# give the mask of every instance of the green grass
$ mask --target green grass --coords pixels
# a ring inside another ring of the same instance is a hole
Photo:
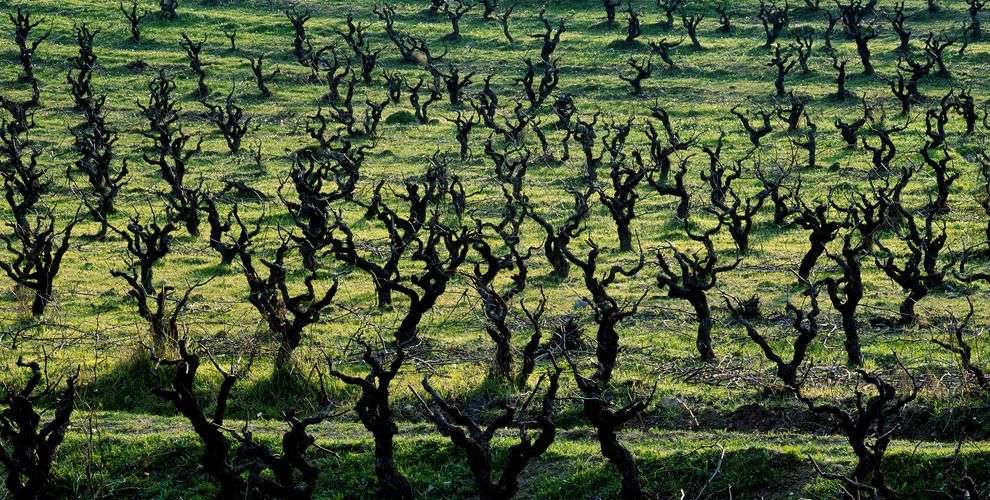
[[[54,34],[38,51],[37,71],[44,84],[34,137],[46,150],[41,160],[55,182],[53,195],[44,201],[67,215],[77,202],[63,171],[74,160],[68,128],[82,120],[71,104],[64,73],[76,51],[72,25],[82,21],[98,29],[95,89],[107,95],[111,121],[121,134],[116,151],[129,160],[130,182],[120,196],[116,224],[135,211],[146,216],[164,184],[140,156],[147,146],[136,102],[145,102],[147,81],[161,68],[177,78],[185,130],[203,134],[203,152],[193,158],[190,176],[213,190],[232,177],[272,195],[268,202],[241,204],[242,216],[266,221],[259,250],[266,253],[291,221],[274,196],[289,169],[291,152],[313,144],[304,128],[325,88],[305,82],[308,72],[291,57],[291,26],[272,1],[183,2],[175,22],[148,16],[140,45],[131,45],[117,5],[103,0],[32,0],[23,2]],[[631,299],[648,290],[641,312],[621,325],[622,346],[617,386],[644,395],[657,383],[657,398],[640,421],[622,435],[637,452],[648,488],[664,495],[693,494],[706,482],[719,455],[715,442],[727,447],[726,462],[706,491],[714,496],[759,496],[822,496],[835,492],[835,485],[815,478],[807,453],[840,466],[849,461],[847,448],[785,396],[764,397],[763,386],[774,385],[769,366],[724,309],[718,292],[761,297],[761,328],[784,346],[792,333],[781,315],[787,300],[800,300],[795,270],[808,242],[803,230],[773,226],[766,206],[753,232],[751,254],[712,291],[718,363],[695,378],[694,313],[656,288],[652,269],[617,285],[618,296]],[[18,355],[52,354],[52,372],[81,368],[81,407],[113,413],[80,413],[77,423],[97,414],[98,469],[88,478],[81,464],[88,443],[79,423],[60,454],[56,476],[61,493],[86,496],[198,497],[210,490],[188,451],[197,445],[173,411],[149,391],[164,380],[140,360],[148,330],[109,271],[125,267],[124,243],[113,235],[106,241],[75,240],[57,281],[57,302],[41,320],[30,320],[7,280],[0,290],[0,358],[11,366]],[[739,103],[749,110],[772,107],[772,75],[754,0],[733,3],[735,31],[716,34],[712,1],[689,6],[707,14],[700,30],[704,50],[677,47],[678,71],[657,70],[637,98],[617,76],[627,58],[645,56],[647,48],[622,45],[623,26],[604,27],[598,1],[551,1],[548,18],[568,20],[560,47],[561,93],[572,94],[583,117],[601,111],[603,121],[637,118],[627,150],[646,145],[642,129],[656,100],[666,107],[682,135],[697,134],[706,146],[727,132],[727,159],[743,154],[749,142],[728,109]],[[193,295],[184,328],[225,362],[253,348],[262,352],[237,388],[230,413],[273,431],[280,411],[291,406],[311,407],[317,398],[315,369],[340,358],[354,333],[389,335],[400,313],[377,311],[371,281],[360,272],[327,262],[342,284],[333,308],[309,330],[297,357],[297,379],[289,388],[271,381],[269,355],[275,347],[249,303],[240,270],[221,268],[206,239],[182,234],[156,273],[156,280],[181,287],[215,277]],[[894,317],[903,293],[867,260],[864,272],[868,293],[860,310],[866,367],[889,370],[894,353],[927,381],[904,436],[891,454],[891,483],[906,492],[943,491],[951,486],[952,456],[956,413],[967,409],[976,417],[972,436],[987,439],[986,402],[961,387],[956,361],[928,341],[945,335],[945,314],[964,312],[966,294],[976,302],[976,325],[990,321],[986,286],[951,282],[920,303],[921,322],[906,328],[874,326]],[[456,401],[482,408],[512,391],[486,379],[492,347],[484,332],[479,301],[460,275],[420,328],[428,349],[423,363],[410,363],[395,384],[394,405],[403,425],[399,462],[423,496],[454,497],[470,493],[465,465],[442,438],[426,431],[418,404],[406,387],[432,369],[434,383]],[[515,81],[524,71],[523,59],[539,57],[539,42],[525,35],[540,32],[536,2],[520,1],[511,24],[517,43],[506,43],[497,24],[480,21],[479,9],[465,17],[459,42],[441,42],[449,24],[424,12],[426,2],[396,1],[399,28],[423,37],[464,71],[478,71],[472,91],[489,72],[505,108],[523,96]],[[810,75],[791,74],[787,87],[815,99],[808,107],[819,126],[819,168],[800,170],[807,198],[824,198],[831,187],[841,196],[866,184],[870,161],[863,149],[846,149],[830,123],[859,115],[858,101],[831,101],[834,73],[817,40]],[[431,108],[432,123],[415,125],[405,94],[401,105],[389,105],[358,190],[363,199],[380,179],[393,185],[423,172],[433,151],[457,151],[450,119],[458,112],[443,101]],[[573,400],[564,399],[557,411],[566,435],[529,473],[523,495],[540,498],[585,491],[588,497],[615,495],[616,480],[602,461]],[[263,160],[260,170],[248,151],[230,156],[193,95],[196,83],[177,44],[182,32],[203,40],[208,79],[217,99],[231,89],[256,126],[245,138],[246,150],[260,144]],[[335,453],[319,456],[325,471],[321,490],[330,498],[351,498],[372,492],[370,440],[349,415],[321,430],[319,443]],[[963,174],[953,187],[952,211],[944,217],[953,253],[979,241],[987,219],[975,199],[981,183],[973,155],[985,147],[985,130],[965,138],[955,117],[949,125],[954,168]],[[574,143],[571,162],[532,165],[525,190],[537,209],[557,221],[565,217],[571,199],[567,192],[582,166]],[[879,77],[862,77],[852,42],[837,34],[833,45],[849,61],[850,88],[856,95],[882,99],[893,121],[900,121],[882,76],[894,75],[896,38],[885,29],[872,47]],[[990,43],[975,42],[964,57],[950,55],[952,79],[927,78],[921,89],[935,99],[952,88],[969,88],[980,103],[990,97]],[[674,201],[643,190],[633,228],[647,252],[666,242],[688,247],[681,225],[673,220]],[[578,304],[585,291],[576,273],[561,283],[548,279],[549,267],[538,253],[532,260],[527,299],[535,301],[541,284],[550,300],[548,315],[576,314],[592,336],[591,312]],[[478,127],[472,141],[472,158],[451,164],[466,186],[471,207],[489,218],[502,204]],[[347,12],[372,25],[368,33],[375,47],[389,44],[371,14],[372,1],[310,2],[309,36],[332,44]],[[945,2],[943,13],[928,16],[921,1],[910,0],[908,22],[918,39],[929,31],[953,29],[965,18],[964,5]],[[812,353],[816,365],[829,367],[843,363],[838,315],[824,301],[823,338]],[[594,199],[586,233],[604,247],[608,262],[628,262],[633,256],[616,252],[615,229],[604,207]],[[263,53],[282,70],[269,100],[259,99],[243,55]],[[0,94],[21,96],[15,48],[9,36],[0,41]],[[692,214],[698,224],[712,223],[704,212],[708,190],[698,176],[708,161],[701,153],[691,160]],[[919,119],[896,138],[901,164],[917,163],[925,123]],[[653,2],[639,1],[647,40],[682,37],[683,29],[661,30]],[[921,169],[904,195],[912,209],[924,205],[933,184],[931,171]],[[757,154],[767,164],[792,148],[780,122]],[[823,370],[810,380],[812,395],[847,397],[848,392]],[[402,63],[393,49],[384,51],[380,66],[416,80],[423,69]],[[379,239],[385,234],[350,208],[345,215],[361,239]],[[821,16],[797,9],[790,25],[823,31]],[[380,69],[373,87],[358,86],[355,102],[383,99]],[[353,391],[330,382],[326,388],[341,409],[351,405]],[[962,456],[986,464],[985,440],[965,444]],[[217,387],[220,377],[204,363],[201,386],[205,395]],[[553,114],[543,111],[544,128],[558,153],[562,133],[552,128]],[[538,246],[543,234],[529,222],[522,231],[525,245]],[[236,25],[238,50],[231,51],[219,28]],[[760,190],[750,168],[738,184],[753,196]],[[973,342],[978,363],[988,364],[986,340]],[[717,239],[721,256],[732,256],[732,243],[724,233]],[[746,412],[756,404],[768,412],[763,426]],[[834,275],[836,268],[823,259],[814,276]],[[565,376],[562,393],[574,396],[573,380]],[[142,72],[128,66],[138,59],[150,65]],[[85,223],[78,233],[93,233],[98,225]],[[0,1],[4,13],[18,2]],[[702,430],[685,434],[696,420]],[[850,376],[839,368],[834,379]]]
[[[840,438],[788,433],[762,434],[757,444],[749,433],[629,431],[624,438],[637,455],[646,486],[665,497],[700,491],[707,483],[706,493],[715,497],[746,497],[771,496],[776,498],[821,497],[836,494],[838,485],[818,478],[809,460],[810,456],[827,468],[842,468],[852,460]],[[59,467],[57,488],[66,495],[86,494],[97,488],[102,494],[144,498],[196,497],[209,494],[210,487],[198,478],[195,458],[199,445],[194,435],[183,429],[181,419],[119,413],[82,413],[77,420],[98,422],[105,434],[93,445],[80,430],[69,435],[61,451],[61,464],[85,461],[88,457],[100,467],[94,477],[87,477],[76,467]],[[548,452],[529,467],[522,480],[521,498],[548,498],[580,492],[581,498],[608,498],[617,495],[617,484],[587,430],[564,431]],[[397,458],[421,495],[436,498],[459,498],[472,494],[470,476],[462,457],[443,437],[428,433],[424,424],[403,425],[397,444]],[[359,424],[322,424],[314,428],[321,448],[314,456],[323,471],[318,498],[368,498],[374,487],[370,444]],[[923,498],[959,480],[949,464],[964,463],[978,481],[985,480],[989,456],[984,449],[951,457],[953,444],[898,442],[891,445],[889,477],[909,498]],[[254,422],[259,439],[276,446],[278,423]],[[508,436],[492,443],[498,460],[511,440]]]

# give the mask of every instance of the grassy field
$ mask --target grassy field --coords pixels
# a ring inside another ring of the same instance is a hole
[[[111,224],[124,225],[129,215],[151,216],[166,185],[144,160],[146,123],[136,103],[146,103],[149,80],[161,69],[177,81],[183,128],[203,137],[202,152],[193,156],[188,177],[215,192],[228,180],[243,181],[268,197],[238,204],[244,220],[262,222],[257,253],[270,253],[293,223],[278,195],[298,149],[314,145],[305,128],[326,88],[292,57],[292,28],[279,1],[181,1],[177,20],[162,19],[149,1],[140,44],[129,43],[127,27],[116,3],[102,0],[0,0],[4,14],[21,4],[53,34],[36,52],[36,72],[42,83],[33,136],[54,189],[43,201],[65,220],[74,213],[84,181],[63,174],[76,158],[69,128],[81,122],[64,77],[77,50],[73,27],[82,22],[97,30],[94,88],[106,96],[110,122],[121,134],[115,148],[131,170]],[[647,270],[618,282],[613,291],[626,301],[647,294],[637,314],[623,322],[615,392],[621,400],[656,392],[645,413],[620,434],[638,457],[646,489],[661,497],[828,497],[838,493],[838,482],[819,478],[810,458],[842,472],[855,459],[839,434],[779,388],[770,365],[723,305],[721,294],[760,298],[760,328],[785,347],[794,335],[784,313],[786,303],[805,301],[795,270],[809,243],[804,229],[773,225],[769,203],[758,214],[749,254],[708,293],[714,309],[716,364],[697,361],[694,312],[657,286],[652,254],[666,244],[695,249],[674,214],[675,201],[643,185],[632,228],[647,257]],[[78,409],[53,473],[59,497],[199,498],[209,496],[212,487],[198,468],[198,442],[183,418],[150,391],[168,382],[147,361],[148,328],[127,296],[127,285],[109,272],[127,267],[126,245],[112,231],[106,240],[75,237],[56,282],[56,300],[42,318],[32,318],[9,280],[0,287],[0,358],[10,369],[0,377],[10,384],[20,381],[15,359],[48,356],[52,375],[80,369]],[[182,333],[225,363],[259,353],[231,397],[230,419],[256,426],[261,437],[276,442],[284,408],[316,409],[321,381],[341,416],[317,427],[320,498],[362,498],[374,494],[372,441],[350,409],[357,395],[342,383],[319,377],[332,359],[345,371],[363,373],[351,339],[388,337],[404,310],[380,311],[369,276],[326,258],[317,287],[323,291],[336,276],[341,283],[332,307],[306,331],[291,380],[273,379],[270,359],[276,345],[248,300],[248,288],[237,264],[223,267],[205,237],[178,231],[172,250],[155,269],[155,281],[183,288],[210,279],[191,295],[189,312],[181,318]],[[550,1],[546,17],[567,22],[559,48],[560,82],[555,95],[571,94],[582,118],[601,112],[600,122],[636,120],[626,149],[644,149],[651,104],[662,104],[682,137],[698,135],[700,145],[712,146],[724,130],[726,158],[741,158],[751,146],[730,108],[737,105],[751,111],[773,108],[773,72],[754,0],[731,3],[734,30],[720,34],[712,1],[689,2],[682,11],[705,13],[699,32],[702,50],[686,42],[672,51],[678,69],[657,68],[638,96],[619,77],[628,58],[648,56],[650,40],[683,38],[681,22],[667,29],[653,1],[632,2],[642,14],[644,35],[636,43],[624,43],[625,13],[609,28],[598,1]],[[866,295],[859,314],[866,368],[886,373],[903,386],[894,361],[902,361],[923,383],[919,398],[909,405],[888,457],[889,483],[908,498],[953,495],[964,466],[982,486],[990,479],[987,398],[965,382],[955,357],[930,341],[947,337],[948,314],[964,315],[968,296],[974,303],[977,328],[990,322],[987,286],[952,280],[919,303],[919,320],[909,325],[894,324],[904,292],[867,258],[863,270]],[[393,406],[400,423],[397,462],[423,498],[470,497],[473,488],[463,457],[432,427],[410,389],[425,375],[453,400],[481,413],[518,394],[516,388],[488,377],[493,350],[466,264],[418,329],[422,344],[393,385]],[[515,43],[506,42],[497,23],[481,19],[480,6],[465,16],[459,40],[448,40],[449,22],[427,11],[428,1],[395,0],[398,28],[425,39],[464,73],[477,72],[467,94],[476,94],[487,74],[507,113],[519,98],[525,59],[539,59],[539,2],[519,1],[510,22]],[[808,75],[796,70],[786,79],[787,89],[811,98],[808,111],[818,125],[818,168],[798,168],[805,200],[846,199],[870,180],[870,156],[862,147],[846,148],[832,123],[861,115],[859,99],[836,100],[832,60],[820,49],[825,15],[794,5],[784,45],[803,29],[818,33]],[[616,497],[619,485],[582,415],[574,379],[565,371],[556,412],[562,435],[523,475],[523,498]],[[390,104],[364,165],[356,197],[366,201],[379,181],[398,189],[405,178],[422,175],[435,151],[457,152],[452,117],[471,108],[435,103],[429,124],[410,122],[407,93],[399,104]],[[945,262],[982,241],[987,217],[977,200],[983,186],[975,156],[985,148],[986,128],[965,136],[961,119],[947,124],[953,169],[962,174],[952,187],[951,211],[941,216],[949,237]],[[402,62],[372,13],[373,1],[298,3],[313,14],[306,31],[315,44],[337,44],[347,13],[368,24],[371,47],[383,48],[373,85],[357,85],[355,103],[384,100],[382,69],[416,80],[426,74],[421,66]],[[921,86],[929,101],[916,107],[912,123],[896,136],[898,165],[923,165],[917,152],[924,141],[924,110],[951,89],[969,89],[980,104],[990,97],[990,42],[975,41],[962,57],[949,48],[950,77],[926,77]],[[522,229],[523,247],[536,247],[524,296],[531,305],[545,291],[549,318],[575,315],[590,342],[595,328],[578,271],[558,282],[541,254],[542,231],[529,220]],[[205,72],[216,103],[230,92],[252,120],[242,153],[230,154],[195,94],[196,82],[178,42],[182,34],[204,42]],[[904,123],[886,82],[897,71],[897,37],[880,21],[880,36],[871,43],[877,76],[863,76],[853,43],[837,30],[832,45],[848,63],[849,90],[871,102],[882,102],[892,123]],[[854,373],[845,367],[840,318],[822,295],[822,335],[810,351],[815,365],[805,391],[817,397],[849,398]],[[535,161],[526,178],[526,193],[537,212],[556,222],[567,216],[582,167],[580,148],[572,142],[569,162]],[[450,164],[465,186],[471,212],[493,219],[505,203],[483,148],[487,132],[478,126],[471,140],[471,157]],[[926,33],[956,32],[967,17],[965,3],[946,0],[940,13],[929,14],[921,0],[909,0],[905,11],[919,52]],[[607,263],[632,263],[636,254],[618,252],[615,225],[595,195],[585,232],[571,247],[582,255],[589,237],[601,246]],[[694,147],[686,182],[692,194],[692,226],[711,227],[704,153]],[[798,140],[775,118],[773,131],[753,155],[764,165],[786,164]],[[0,40],[0,94],[23,98],[16,48],[9,35]],[[261,55],[281,72],[270,84],[274,97],[260,98],[245,56]],[[916,211],[934,190],[933,173],[922,166],[904,193],[905,205]],[[386,234],[351,205],[340,205],[361,241],[381,242]],[[555,155],[565,133],[553,127],[553,112],[542,108],[540,118]],[[204,362],[201,393],[215,393],[221,375]],[[752,197],[762,189],[749,166],[736,186]],[[720,259],[732,260],[736,249],[725,230],[716,239]],[[973,340],[975,363],[988,364],[985,337]],[[838,267],[823,257],[813,277],[835,276]],[[75,233],[92,235],[100,225],[88,220]],[[236,29],[236,48],[231,48],[222,31]],[[294,286],[301,290],[303,273],[295,261]],[[890,232],[883,241],[903,253]],[[494,444],[503,453],[509,435]],[[528,334],[514,339],[520,351]]]

